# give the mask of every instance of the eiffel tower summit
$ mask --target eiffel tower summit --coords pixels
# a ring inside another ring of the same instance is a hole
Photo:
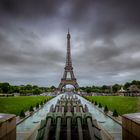
[[[59,91],[62,91],[63,87],[65,87],[67,85],[73,85],[75,89],[78,89],[79,86],[75,77],[74,74],[72,65],[71,52],[70,40],[71,36],[69,32],[69,28],[68,30],[67,39],[67,48],[66,61],[66,65],[65,63],[63,78],[61,78],[61,81],[58,88]]]

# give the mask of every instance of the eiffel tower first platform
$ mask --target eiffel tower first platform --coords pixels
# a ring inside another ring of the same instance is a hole
[[[79,86],[76,79],[74,75],[72,64],[71,53],[70,40],[71,36],[69,32],[69,31],[68,29],[67,40],[67,48],[66,61],[66,65],[65,63],[63,78],[62,78],[58,88],[59,91],[62,91],[62,88],[66,86],[67,85],[73,85],[76,90],[77,88],[78,90]]]

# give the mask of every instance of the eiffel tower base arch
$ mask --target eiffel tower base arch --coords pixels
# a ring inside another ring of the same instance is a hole
[[[61,81],[58,88],[59,91],[62,91],[63,87],[65,87],[67,85],[71,85],[76,89],[74,90],[78,90],[79,86],[75,78],[75,80],[69,80],[61,79]]]

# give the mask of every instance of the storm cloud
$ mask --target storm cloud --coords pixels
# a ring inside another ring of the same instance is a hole
[[[140,4],[139,0],[86,0],[88,1],[80,0],[56,0],[58,1],[50,0],[1,0],[0,3],[0,81],[2,82],[6,81],[12,84],[36,84],[44,86],[58,85],[63,74],[65,64],[66,48],[66,41],[67,29],[70,28],[71,38],[71,44],[74,72],[80,86],[89,85],[101,85],[106,84],[110,85],[116,83],[123,83],[135,79],[140,80],[140,15],[139,17],[140,9]]]

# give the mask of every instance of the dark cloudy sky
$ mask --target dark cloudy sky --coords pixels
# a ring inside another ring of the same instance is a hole
[[[45,86],[58,85],[63,74],[65,62],[66,50],[66,36],[68,27],[70,27],[72,56],[74,71],[80,86],[87,85],[100,85],[107,84],[122,83],[136,79],[140,80],[140,0],[0,0],[0,81],[3,82],[7,81],[13,84],[35,84]]]

